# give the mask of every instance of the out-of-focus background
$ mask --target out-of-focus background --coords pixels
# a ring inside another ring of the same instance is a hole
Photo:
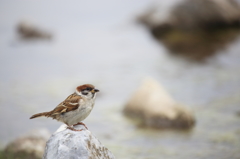
[[[38,128],[46,128],[52,133],[62,124],[51,119],[41,118],[32,120],[28,118],[33,114],[51,110],[73,92],[76,86],[87,83],[93,84],[101,91],[98,95],[93,111],[84,122],[95,136],[119,159],[158,159],[162,158],[173,159],[240,159],[240,153],[240,24],[239,1],[215,0],[191,0],[186,1],[176,0],[167,1],[145,0],[60,1],[19,1],[8,0],[0,2],[0,104],[0,145],[2,150],[10,142],[29,131]],[[187,109],[191,111],[195,119],[195,125],[188,129],[159,129],[136,125],[131,119],[124,116],[123,111],[125,105],[146,77],[151,77],[160,84],[174,101],[183,105]]]

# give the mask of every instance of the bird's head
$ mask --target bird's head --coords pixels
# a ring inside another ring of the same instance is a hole
[[[83,84],[85,85],[78,86],[76,89],[76,93],[79,95],[88,99],[91,99],[96,97],[96,93],[100,91],[98,89],[94,89],[96,88],[92,85],[90,84]]]

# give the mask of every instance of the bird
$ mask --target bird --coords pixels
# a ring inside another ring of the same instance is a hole
[[[76,86],[75,92],[68,96],[65,100],[55,107],[52,111],[35,114],[30,117],[30,119],[41,117],[51,117],[51,118],[64,123],[68,126],[67,128],[74,131],[82,131],[83,129],[78,130],[73,127],[77,125],[82,125],[87,129],[88,129],[84,123],[82,121],[89,115],[93,108],[94,107],[96,95],[99,90],[94,87],[93,85],[89,84],[85,84],[77,87]]]

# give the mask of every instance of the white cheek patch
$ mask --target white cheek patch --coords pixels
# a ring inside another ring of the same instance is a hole
[[[82,95],[80,91],[79,93],[77,89],[75,92],[77,93],[75,94]]]
[[[91,99],[96,97],[96,93],[87,92],[89,93],[87,95],[85,95],[81,92],[78,92],[76,89],[76,93],[79,95],[88,99]]]
[[[91,92],[90,92],[86,95],[85,96],[89,99],[91,99],[93,96]]]

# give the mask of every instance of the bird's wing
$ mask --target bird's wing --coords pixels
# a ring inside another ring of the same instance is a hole
[[[53,116],[51,117],[58,115],[59,115],[66,112],[72,111],[78,109],[79,105],[80,107],[79,102],[79,101],[83,98],[75,93],[73,94],[72,94],[69,96],[61,103],[52,111],[51,110],[51,115],[49,116]]]

